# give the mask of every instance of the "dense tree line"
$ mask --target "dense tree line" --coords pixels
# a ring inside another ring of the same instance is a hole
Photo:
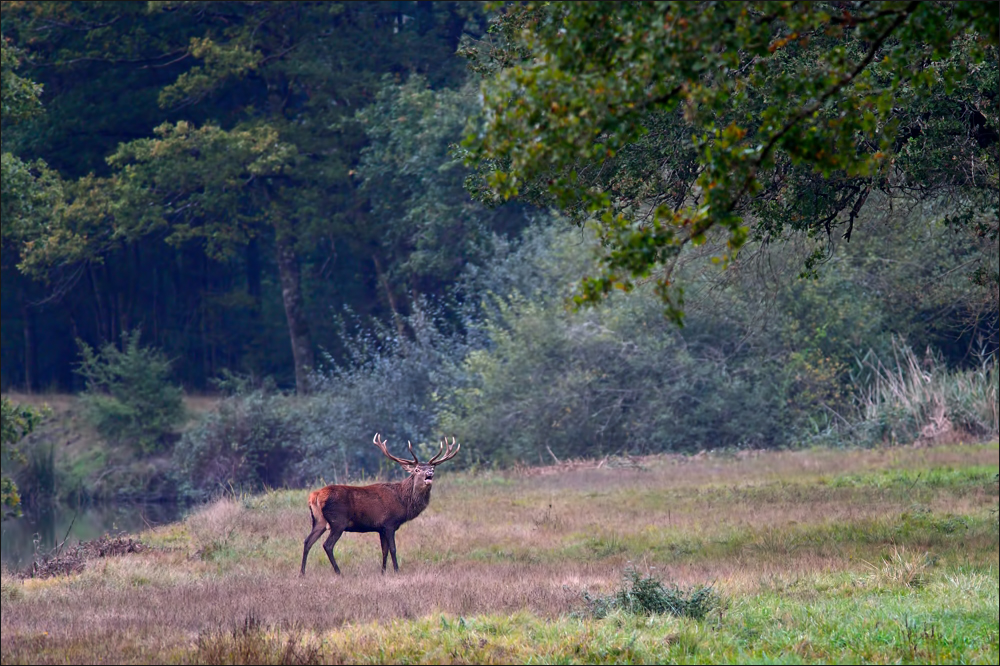
[[[509,212],[471,221],[454,191],[420,191],[429,205],[441,207],[434,232],[405,228],[410,222],[390,202],[425,186],[404,183],[404,172],[381,182],[376,162],[393,156],[369,158],[371,177],[360,177],[359,166],[370,136],[379,137],[379,118],[357,119],[355,113],[376,101],[381,89],[418,74],[429,90],[459,90],[465,79],[465,64],[455,53],[463,36],[482,36],[487,20],[478,3],[128,3],[27,3],[3,4],[4,69],[40,86],[38,113],[21,118],[4,113],[4,153],[17,157],[27,178],[49,187],[51,201],[13,211],[5,189],[3,284],[3,386],[78,389],[76,337],[93,346],[119,340],[121,334],[141,327],[144,340],[164,349],[175,362],[176,375],[191,389],[201,389],[224,368],[278,378],[281,384],[303,386],[319,345],[338,354],[331,326],[331,306],[382,319],[407,313],[414,292],[440,293],[454,277],[465,247],[485,228],[518,226]],[[467,107],[433,130],[458,140]],[[403,121],[416,134],[420,118]],[[443,159],[446,143],[427,159]]]
[[[3,3],[2,386],[6,388],[83,390],[97,430],[139,455],[165,456],[157,486],[194,494],[228,483],[307,483],[316,469],[371,470],[380,462],[364,445],[377,429],[394,441],[431,442],[446,431],[463,439],[469,462],[492,464],[566,456],[745,446],[785,446],[804,441],[899,441],[927,435],[929,419],[981,437],[997,431],[998,220],[998,18],[989,3],[520,3],[491,8],[475,2],[167,2]],[[218,411],[179,435],[179,391],[169,382],[228,395]]]

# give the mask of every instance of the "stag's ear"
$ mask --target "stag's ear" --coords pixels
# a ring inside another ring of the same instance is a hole
[[[407,475],[412,475],[416,470],[418,468],[414,465],[401,465],[404,471]]]

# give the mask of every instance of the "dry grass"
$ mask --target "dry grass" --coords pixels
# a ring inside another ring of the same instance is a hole
[[[913,554],[907,552],[905,547],[900,547],[893,545],[891,554],[885,557],[877,564],[863,562],[872,573],[865,579],[879,589],[898,587],[911,588],[922,587],[926,584],[931,563],[928,553]]]
[[[430,631],[437,618],[488,618],[515,616],[573,625],[565,631],[593,632],[592,621],[568,620],[587,609],[581,593],[604,594],[616,589],[627,566],[682,586],[712,583],[729,600],[777,594],[811,603],[829,592],[845,598],[871,590],[920,588],[930,594],[986,594],[981,572],[997,570],[996,488],[997,445],[866,451],[802,451],[731,456],[655,457],[640,460],[641,467],[573,467],[545,474],[441,472],[429,510],[398,532],[400,573],[381,575],[378,537],[346,533],[335,550],[344,575],[335,577],[321,549],[313,549],[304,578],[297,575],[303,539],[310,528],[305,490],[219,500],[180,523],[159,527],[141,536],[155,548],[143,553],[91,561],[80,575],[21,582],[3,573],[2,662],[166,661],[306,663],[358,659],[410,661],[515,660],[532,640],[545,642],[544,633],[495,653],[471,643],[451,657],[448,652],[388,653],[378,637],[401,621]],[[611,653],[605,660],[631,660]]]

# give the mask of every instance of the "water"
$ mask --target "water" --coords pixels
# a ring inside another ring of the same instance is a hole
[[[31,511],[26,510],[21,518],[4,520],[0,529],[0,561],[8,569],[15,570],[30,567],[36,552],[40,555],[48,553],[65,540],[64,548],[68,548],[82,541],[96,539],[108,533],[115,534],[121,531],[136,533],[149,527],[180,520],[187,508],[176,504],[112,504],[77,509],[54,503]]]

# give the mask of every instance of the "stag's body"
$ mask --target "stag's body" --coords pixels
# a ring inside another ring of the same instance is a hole
[[[305,542],[301,572],[304,573],[307,555],[315,541],[329,528],[330,533],[323,546],[336,573],[341,573],[333,554],[333,549],[343,532],[379,532],[383,556],[382,571],[387,567],[387,553],[391,555],[394,569],[398,571],[395,541],[395,533],[402,524],[416,517],[428,506],[430,498],[430,485],[422,489],[415,489],[414,475],[403,481],[394,483],[380,483],[361,487],[340,485],[330,485],[310,493],[309,504],[313,525],[312,530]]]
[[[372,484],[367,486],[330,485],[310,493],[308,501],[312,520],[312,530],[305,540],[300,574],[304,574],[308,553],[320,536],[329,528],[330,534],[322,545],[336,573],[341,574],[333,553],[334,546],[344,532],[379,532],[382,554],[382,572],[386,570],[387,556],[391,554],[394,570],[398,571],[395,540],[395,533],[401,525],[418,516],[429,504],[435,466],[453,457],[459,450],[450,446],[444,451],[443,443],[439,454],[426,463],[419,463],[410,446],[410,451],[414,458],[412,462],[397,458],[386,451],[384,442],[377,434],[374,441],[387,457],[403,465],[410,475],[402,481]]]

